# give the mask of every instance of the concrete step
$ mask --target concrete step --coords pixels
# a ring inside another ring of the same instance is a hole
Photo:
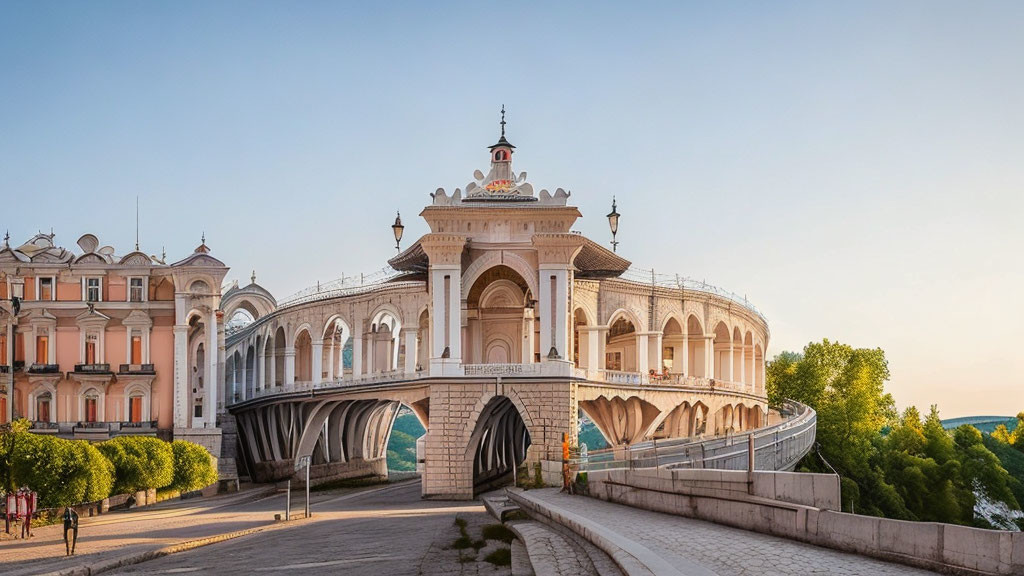
[[[521,540],[517,539],[511,543],[511,576],[536,576],[529,559],[526,547]]]
[[[539,522],[530,520],[520,520],[506,524],[524,544],[531,565],[535,574],[553,575],[601,576],[588,555],[578,544]]]
[[[480,498],[485,508],[490,515],[501,522],[505,522],[512,512],[520,510],[519,506],[510,500],[507,496],[504,491],[497,491],[481,495]]]

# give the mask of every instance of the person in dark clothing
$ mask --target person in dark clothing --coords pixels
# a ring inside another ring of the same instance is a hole
[[[69,556],[74,554],[77,541],[79,517],[77,513],[70,507],[66,507],[63,517],[64,536],[64,540],[66,547],[66,555]],[[69,530],[73,534],[69,540]]]

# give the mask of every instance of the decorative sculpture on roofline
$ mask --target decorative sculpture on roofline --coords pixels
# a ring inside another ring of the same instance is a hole
[[[533,203],[546,206],[565,206],[570,193],[560,188],[553,194],[541,189],[539,195],[535,196],[533,186],[526,181],[527,174],[524,170],[517,175],[512,171],[512,157],[515,147],[505,137],[505,109],[502,105],[501,115],[501,134],[497,143],[489,147],[491,158],[491,167],[486,175],[478,169],[474,173],[474,181],[466,185],[465,194],[458,188],[450,196],[440,187],[432,196],[434,205],[460,205],[466,203],[500,202]]]

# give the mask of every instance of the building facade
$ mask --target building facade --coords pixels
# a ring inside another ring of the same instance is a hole
[[[0,299],[5,301],[0,311],[0,364],[3,378],[0,399],[0,423],[23,417],[33,422],[34,432],[81,438],[102,439],[121,434],[191,435],[216,436],[217,387],[223,359],[223,329],[219,314],[220,288],[228,268],[210,255],[205,240],[191,255],[173,264],[135,249],[121,256],[90,233],[80,237],[75,251],[55,245],[53,234],[39,234],[14,248],[6,237],[0,251]],[[212,450],[219,450],[212,439],[203,442]]]
[[[476,171],[466,189],[436,190],[420,214],[431,230],[391,260],[376,278],[349,278],[278,301],[255,282],[226,292],[222,304],[227,318],[244,309],[252,321],[233,330],[227,341],[223,393],[237,421],[243,465],[254,478],[270,480],[291,477],[294,464],[311,457],[315,479],[386,470],[384,449],[399,404],[410,406],[428,430],[421,446],[424,496],[467,497],[508,477],[517,465],[560,461],[563,434],[574,442],[580,410],[593,420],[612,446],[620,447],[654,439],[729,434],[763,427],[779,414],[770,412],[764,392],[764,358],[770,335],[767,321],[747,300],[705,284],[630,269],[630,261],[572,229],[581,215],[564,189],[538,191],[511,167],[514,148],[503,131],[497,143],[489,147],[489,172]]]

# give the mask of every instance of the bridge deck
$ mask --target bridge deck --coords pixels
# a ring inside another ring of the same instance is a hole
[[[667,566],[682,568],[680,574],[759,576],[765,574],[786,575],[824,574],[857,576],[868,574],[875,576],[923,576],[935,573],[772,536],[720,525],[705,521],[652,512],[581,496],[569,496],[556,489],[529,490],[523,494],[547,509],[570,515],[583,525],[613,540],[614,544],[650,566],[655,574],[665,573],[653,568]]]

